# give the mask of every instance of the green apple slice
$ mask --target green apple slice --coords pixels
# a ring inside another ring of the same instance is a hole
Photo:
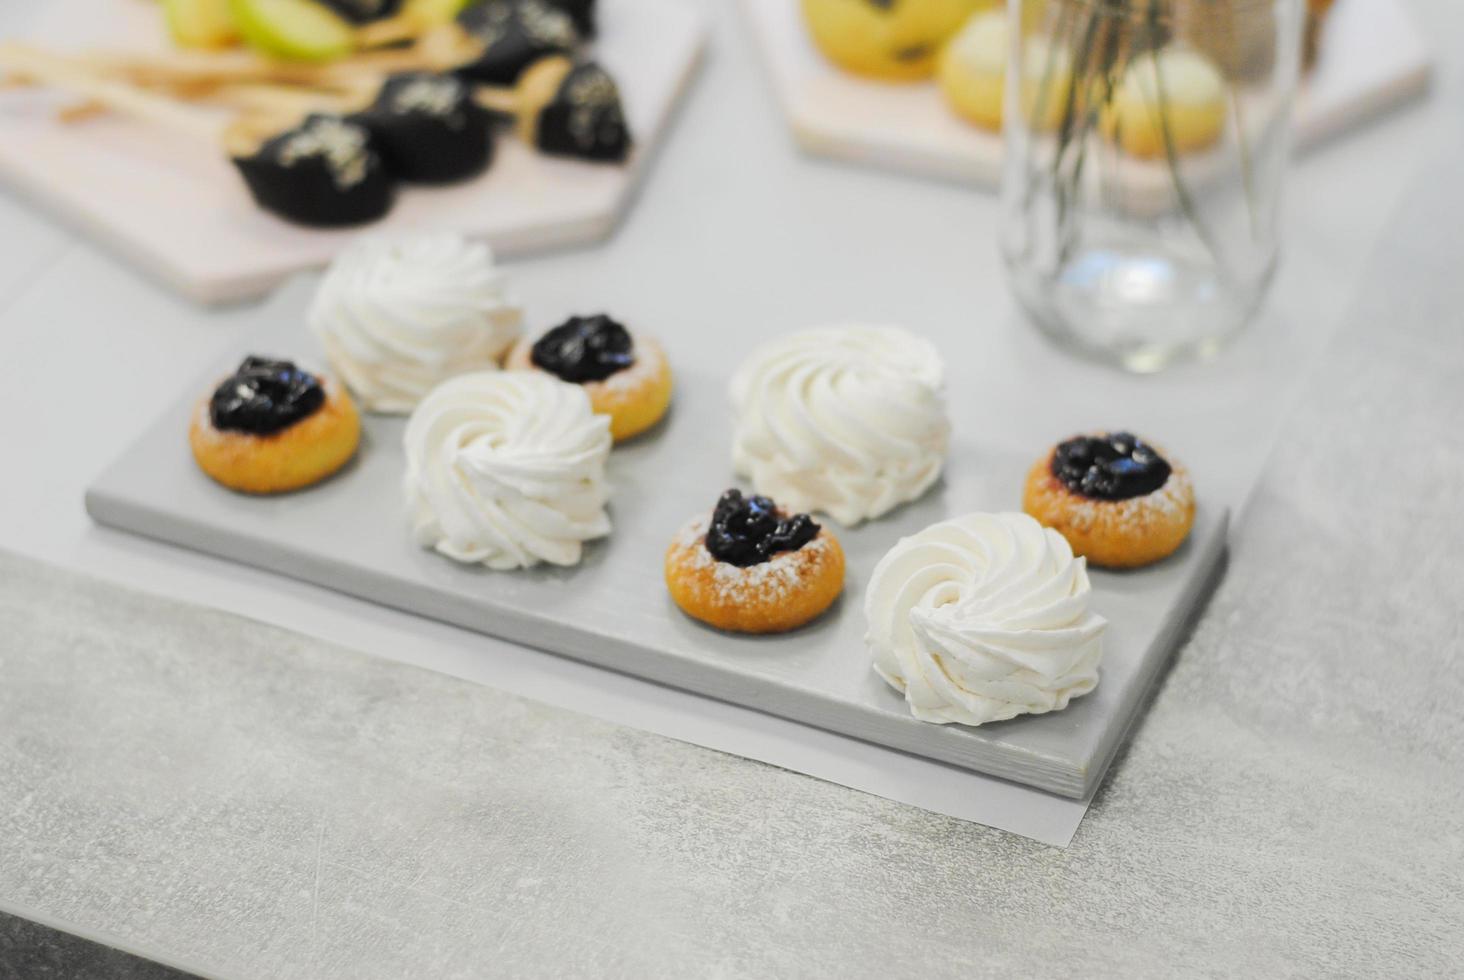
[[[239,38],[229,8],[229,0],[164,0],[163,4],[165,17],[169,30],[175,42],[181,47],[210,49],[225,47]]]
[[[267,55],[284,59],[306,61],[327,61],[345,56],[355,49],[355,31],[348,22],[314,0],[229,0],[229,8],[241,35],[255,49]]]

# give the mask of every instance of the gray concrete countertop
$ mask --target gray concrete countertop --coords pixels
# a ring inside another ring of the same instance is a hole
[[[133,542],[92,539],[78,497],[102,458],[78,436],[46,453],[7,453],[0,519],[0,563],[0,907],[124,946],[181,968],[228,977],[862,975],[1444,976],[1464,964],[1464,707],[1460,486],[1464,486],[1464,284],[1458,275],[1464,203],[1460,67],[1464,7],[1449,0],[1416,0],[1415,8],[1440,44],[1441,68],[1433,102],[1299,164],[1287,213],[1293,245],[1265,330],[1306,319],[1279,342],[1258,329],[1227,356],[1244,365],[1283,355],[1306,367],[1268,469],[1236,531],[1231,569],[1067,850],[1054,849],[718,753],[601,722],[236,616],[110,585],[86,571],[344,640],[388,622],[297,586]],[[720,210],[713,226],[690,203],[742,165],[712,138],[729,130],[761,142],[770,190],[797,205],[788,219],[834,254],[849,243],[839,217],[857,205],[877,227],[932,224],[954,208],[987,221],[995,206],[940,188],[800,160],[784,143],[729,3],[708,3],[718,27],[710,68],[636,212],[605,249],[541,259],[525,275],[585,277],[614,289],[608,266],[681,274],[674,255],[759,230]],[[267,306],[200,316],[18,201],[0,198],[0,432],[24,448],[31,377],[85,358],[124,361],[144,342],[189,375],[270,311]],[[116,418],[96,417],[94,440],[113,446],[176,394],[140,386]],[[960,253],[960,267],[1005,316],[995,257]],[[734,256],[710,274],[710,303],[757,288]],[[867,269],[911,253],[911,243],[871,241],[852,262]],[[788,316],[826,315],[813,289],[786,298]],[[852,275],[839,285],[859,309],[872,276]],[[1,35],[25,10],[0,3]]]

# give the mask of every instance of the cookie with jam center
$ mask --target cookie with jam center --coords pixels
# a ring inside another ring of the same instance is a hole
[[[748,496],[732,488],[723,494],[710,514],[691,519],[678,531],[666,553],[664,568],[666,583],[673,600],[688,616],[724,631],[760,634],[783,632],[803,626],[826,612],[844,589],[845,556],[836,537],[807,514],[788,514],[766,496]]]
[[[1173,553],[1185,541],[1193,525],[1197,505],[1188,469],[1156,446],[1124,430],[1077,435],[1054,446],[1028,472],[1022,505],[1027,513],[1064,536],[1077,554],[1098,566],[1128,568],[1151,564]]]
[[[331,379],[308,373],[289,361],[249,355],[197,405],[190,424],[189,441],[196,463],[210,478],[231,489],[251,494],[270,494],[291,491],[318,483],[344,466],[354,454],[360,441],[360,423],[356,407],[343,387]]]
[[[540,370],[585,388],[595,412],[610,416],[612,437],[618,443],[639,435],[657,424],[668,411],[673,391],[673,375],[662,346],[651,336],[631,331],[606,314],[572,317],[535,340],[521,339],[509,353],[505,366],[512,370]]]

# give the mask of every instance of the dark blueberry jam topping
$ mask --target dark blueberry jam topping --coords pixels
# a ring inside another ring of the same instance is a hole
[[[1079,436],[1059,444],[1052,458],[1051,468],[1054,475],[1072,492],[1094,499],[1116,501],[1146,495],[1162,487],[1171,473],[1171,466],[1156,450],[1128,432],[1116,432],[1098,436]]]
[[[605,314],[586,317],[572,317],[563,324],[550,330],[533,345],[531,355],[533,364],[565,381],[576,383],[604,380],[615,373],[630,368],[635,362],[632,338],[624,326]]]
[[[315,413],[325,403],[325,393],[317,378],[299,369],[292,362],[251,356],[246,357],[234,374],[219,385],[210,399],[210,417],[215,428],[265,435],[280,431]]]
[[[772,500],[763,496],[746,497],[738,490],[732,489],[725,492],[717,503],[705,542],[707,549],[717,560],[737,566],[748,567],[768,561],[778,552],[798,550],[817,536],[821,528],[808,514],[782,515]]]

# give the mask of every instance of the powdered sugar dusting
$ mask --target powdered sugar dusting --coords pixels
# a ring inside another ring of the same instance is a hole
[[[1157,520],[1166,522],[1182,518],[1188,511],[1194,498],[1192,480],[1186,468],[1166,456],[1171,465],[1170,476],[1161,487],[1149,494],[1117,501],[1088,499],[1072,492],[1066,492],[1063,525],[1078,531],[1087,531],[1100,524],[1121,531],[1141,532]],[[1064,493],[1066,489],[1056,476],[1051,476],[1050,457],[1048,469],[1051,492]]]
[[[658,343],[644,337],[634,337],[635,360],[629,368],[615,373],[600,381],[590,383],[604,392],[622,395],[638,388],[659,375],[663,369],[664,354]]]
[[[706,547],[705,538],[709,528],[709,517],[700,517],[683,526],[675,538],[676,549],[682,554],[681,566],[711,581],[714,601],[724,605],[744,605],[752,601],[765,603],[789,597],[804,589],[814,570],[822,567],[830,550],[830,539],[825,531],[796,551],[778,552],[768,561],[744,567],[717,560]]]

